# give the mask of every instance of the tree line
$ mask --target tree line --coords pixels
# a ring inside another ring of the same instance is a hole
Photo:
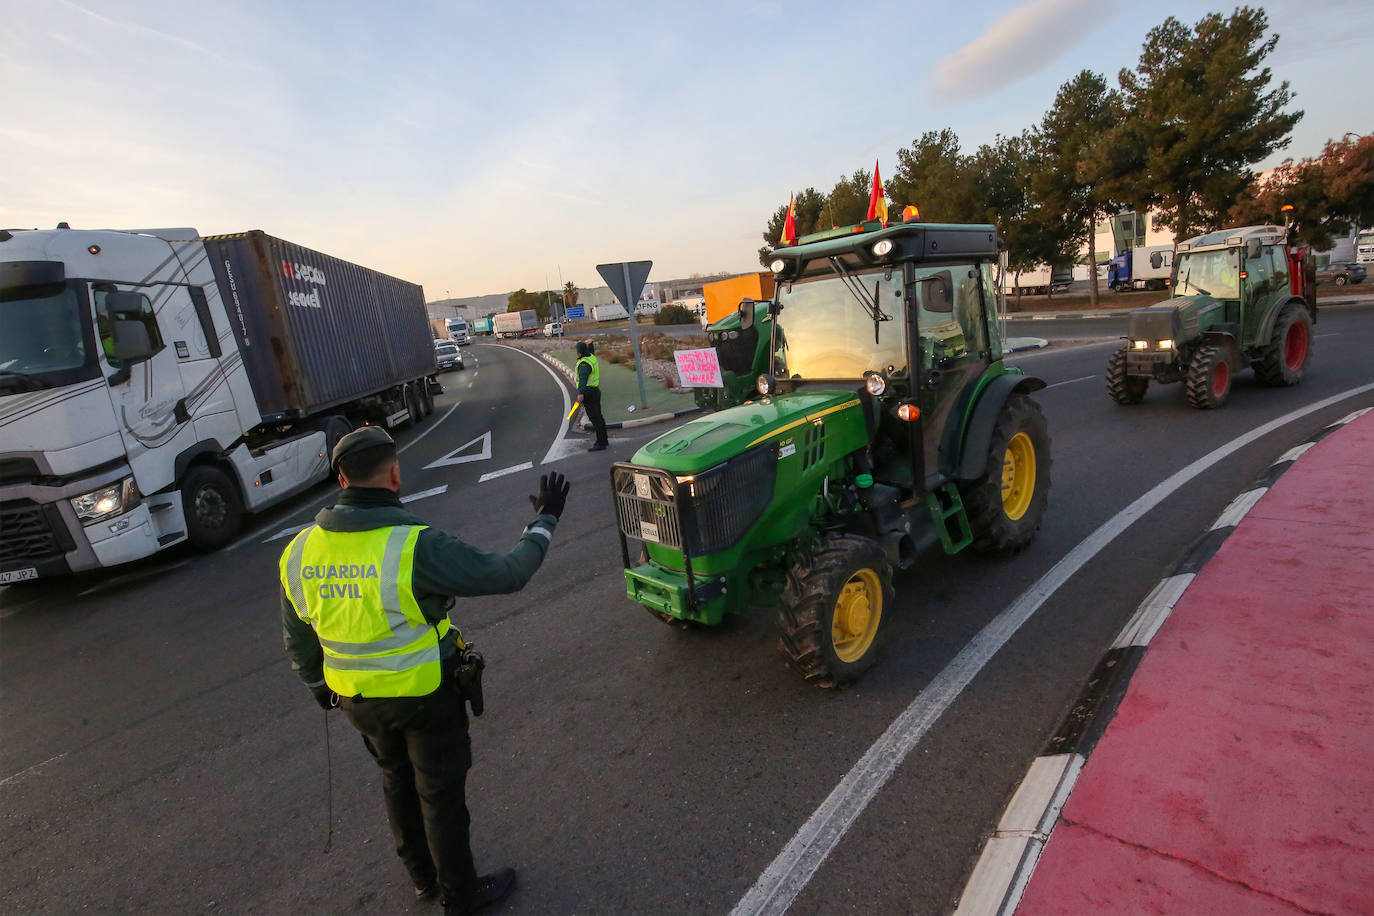
[[[1155,226],[1172,230],[1178,239],[1240,223],[1281,221],[1279,207],[1290,203],[1306,237],[1320,248],[1330,245],[1332,235],[1374,221],[1374,135],[1330,141],[1319,158],[1286,163],[1262,183],[1249,168],[1287,145],[1304,112],[1288,110],[1293,97],[1286,80],[1276,86],[1265,62],[1280,38],[1270,32],[1265,11],[1242,6],[1229,15],[1210,13],[1190,27],[1171,16],[1147,34],[1136,68],[1120,70],[1115,88],[1101,75],[1085,69],[1062,85],[1041,121],[1016,136],[1002,136],[965,154],[953,129],[930,130],[896,153],[896,168],[883,185],[895,219],[909,203],[918,206],[922,219],[941,222],[994,223],[1005,241],[1013,274],[1041,263],[1073,263],[1086,244],[1095,264],[1094,223],[1124,210],[1155,211]],[[860,222],[866,216],[872,173],[862,169],[839,179],[828,194],[811,187],[794,194],[797,235]],[[779,244],[788,208],[783,204],[768,219],[759,261],[767,266],[769,250]],[[1090,271],[1092,300],[1098,295],[1096,271]]]

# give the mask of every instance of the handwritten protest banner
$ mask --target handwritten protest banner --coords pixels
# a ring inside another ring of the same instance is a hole
[[[716,348],[674,351],[678,371],[683,387],[708,387],[723,388],[724,384]]]

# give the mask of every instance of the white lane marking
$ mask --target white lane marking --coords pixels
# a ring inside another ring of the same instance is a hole
[[[429,469],[491,459],[492,454],[491,438],[492,433],[488,431],[482,435],[462,445],[423,467]],[[480,442],[481,448],[477,451],[470,454],[460,454]]]
[[[267,543],[271,541],[290,536],[293,536],[315,523],[312,521],[285,528],[264,539],[262,543]]]
[[[469,380],[466,387],[470,389],[471,388],[473,387],[473,382]]]
[[[50,764],[59,760],[66,756],[66,751],[39,763],[33,765],[4,778],[0,780],[0,788],[12,782],[20,780],[27,775],[31,774]]]
[[[454,412],[462,401],[457,401],[437,420],[430,426],[422,431],[407,443],[397,449],[398,455],[403,453],[435,429]]]
[[[473,380],[479,375],[479,371],[475,368],[472,375]]]
[[[571,411],[571,402],[566,385],[559,377],[550,366],[538,357],[517,348],[501,345],[495,345],[521,354],[531,359],[542,368],[553,378],[562,398],[562,411],[560,415],[559,432],[540,463],[546,464],[565,456],[570,451],[561,445],[568,432],[567,424],[564,419]]]
[[[1098,376],[1092,375],[1085,376],[1048,385],[1042,390],[1047,390],[1065,385],[1096,378]]]
[[[524,462],[524,463],[496,471],[490,472],[483,475],[479,478],[479,483],[532,468],[533,462]]]
[[[916,745],[997,652],[1055,591],[1125,530],[1198,475],[1263,436],[1312,413],[1374,389],[1371,383],[1325,398],[1266,423],[1216,449],[1165,479],[1092,532],[978,633],[889,726],[842,779],[732,910],[732,916],[751,914],[782,914],[802,891],[836,845]]]
[[[399,497],[402,504],[407,504],[418,500],[445,493],[449,488],[448,483],[440,486]]]

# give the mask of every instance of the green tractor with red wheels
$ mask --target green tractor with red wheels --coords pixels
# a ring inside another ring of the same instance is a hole
[[[1289,243],[1286,228],[1267,225],[1224,230],[1198,236],[1178,245],[1171,281],[1171,297],[1163,303],[1130,311],[1127,342],[1110,357],[1106,374],[1107,393],[1118,405],[1136,405],[1144,399],[1149,383],[1183,382],[1188,403],[1198,409],[1216,409],[1227,401],[1235,374],[1250,366],[1261,383],[1271,386],[1298,385],[1312,351],[1312,329],[1317,317],[1314,270],[1309,246]]]
[[[875,221],[809,236],[772,253],[777,290],[771,302],[743,301],[738,312],[707,329],[727,384],[702,400],[717,410],[654,439],[610,473],[629,598],[676,627],[713,626],[755,607],[777,608],[781,653],[805,678],[824,687],[852,683],[874,664],[884,640],[884,624],[895,613],[893,576],[939,544],[948,555],[968,549],[1008,553],[1024,549],[1041,526],[1050,486],[1050,439],[1043,413],[1030,395],[1045,383],[1003,363],[993,276],[1000,244],[992,225],[933,224],[915,220],[889,226]]]

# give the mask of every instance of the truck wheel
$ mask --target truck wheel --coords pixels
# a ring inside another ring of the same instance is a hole
[[[1112,354],[1106,372],[1106,385],[1109,396],[1119,405],[1133,405],[1141,403],[1145,396],[1148,385],[1148,378],[1127,375],[1127,348],[1123,347]]]
[[[1342,286],[1346,285],[1347,281],[1347,277],[1342,274],[1337,274],[1333,281],[1334,285],[1338,286]]]
[[[1306,307],[1296,303],[1290,303],[1283,308],[1276,322],[1270,344],[1260,359],[1253,364],[1256,376],[1263,384],[1274,386],[1291,386],[1300,383],[1311,348],[1311,318]]]
[[[424,417],[430,416],[434,411],[434,396],[431,391],[427,380],[422,379],[417,383],[419,393],[422,412]]]
[[[424,417],[423,409],[420,402],[420,397],[415,388],[414,383],[408,383],[404,389],[404,398],[411,425],[416,425],[420,423]]]
[[[1206,345],[1198,348],[1189,362],[1185,383],[1187,402],[1198,409],[1213,409],[1221,407],[1230,394],[1232,373],[1225,351],[1219,346]]]
[[[883,548],[874,540],[851,534],[827,535],[788,572],[778,622],[780,630],[779,649],[792,667],[817,686],[832,687],[855,681],[875,663],[879,649],[883,614],[893,598],[892,569]]]
[[[237,487],[224,471],[214,465],[201,465],[192,469],[183,481],[182,488],[183,507],[189,541],[197,549],[207,551],[217,549],[230,541],[238,532],[242,515],[242,507]]]
[[[1046,422],[1038,404],[1026,395],[1014,394],[1006,402],[993,433],[984,474],[963,489],[962,496],[974,539],[971,547],[983,553],[1015,553],[1028,545],[1040,527],[1047,505],[1051,466],[1050,439]]]

